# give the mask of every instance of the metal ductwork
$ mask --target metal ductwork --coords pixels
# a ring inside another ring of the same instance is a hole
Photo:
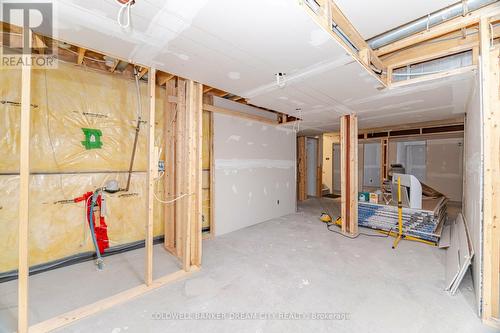
[[[498,0],[464,0],[460,2],[432,13],[426,16],[409,23],[387,32],[372,38],[368,41],[368,45],[373,49],[377,49],[381,47],[414,34],[424,31],[432,27],[444,22],[463,15],[467,13],[481,8],[488,5],[500,1]]]

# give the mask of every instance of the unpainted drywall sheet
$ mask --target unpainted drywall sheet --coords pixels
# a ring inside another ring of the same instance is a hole
[[[323,134],[323,158],[322,177],[322,181],[323,185],[327,186],[330,194],[333,190],[333,144],[334,140],[333,136],[327,134]]]
[[[428,140],[426,147],[426,184],[428,184],[438,191],[446,195],[451,201],[462,201],[463,157],[463,138],[447,138],[445,139]]]
[[[215,215],[214,219],[216,236],[224,234],[268,220],[295,212],[296,204],[296,136],[294,131],[226,115],[214,114],[214,152],[215,176],[214,183],[215,197],[214,202]]]
[[[481,187],[482,179],[482,171],[483,167],[481,153],[483,142],[482,136],[481,105],[479,83],[479,79],[476,78],[474,89],[468,104],[465,124],[464,145],[464,198],[462,206],[464,217],[470,231],[472,244],[475,255],[473,259],[472,268],[473,279],[478,309],[478,313],[480,313],[481,286],[482,236],[482,191]]]

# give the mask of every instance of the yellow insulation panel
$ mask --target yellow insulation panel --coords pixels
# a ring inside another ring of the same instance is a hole
[[[86,192],[101,186],[108,180],[115,179],[124,183],[128,174],[104,173],[94,174],[46,175],[34,175],[30,177],[29,232],[29,254],[30,266],[43,263],[86,251],[94,251],[85,214],[85,202],[73,203],[56,203],[57,201],[77,198]],[[128,243],[144,239],[146,216],[146,204],[147,190],[146,173],[133,173],[130,191],[126,193],[105,194],[107,210],[106,221],[111,246]],[[19,176],[0,176],[0,186],[2,193],[0,200],[0,220],[2,232],[0,234],[0,271],[8,271],[17,268],[18,212],[19,182]],[[163,235],[162,210],[161,204],[155,204],[154,225],[154,236]]]
[[[61,64],[58,70],[33,70],[32,76],[31,139],[30,153],[31,163],[31,172],[118,171],[128,171],[137,118],[137,98],[135,82],[116,75],[106,74],[67,64]],[[21,85],[19,70],[0,71],[1,82],[0,127],[1,138],[0,145],[0,172],[17,172],[19,168],[20,89]],[[147,166],[147,128],[144,122],[139,137],[134,170],[146,171]],[[156,145],[161,146],[162,141],[163,117],[165,90],[157,87]],[[87,150],[81,143],[85,138],[82,127],[102,130],[102,148]],[[146,82],[140,82],[142,118],[147,123],[149,108],[149,99]]]
[[[135,132],[137,105],[135,82],[116,75],[107,74],[68,64],[61,63],[58,70],[33,70],[32,80],[30,166],[31,172],[30,193],[29,250],[30,266],[93,250],[84,210],[84,203],[54,204],[55,201],[72,199],[103,185],[108,179],[118,179],[120,187],[125,187]],[[20,81],[20,70],[0,71],[0,92],[0,272],[17,269],[18,210],[19,178],[16,174],[19,168]],[[130,192],[107,195],[107,215],[108,233],[112,246],[144,239],[146,216],[147,123],[149,110],[149,99],[146,82],[141,82],[142,116],[143,122],[139,138]],[[163,112],[165,97],[165,89],[157,87],[155,145],[161,146],[163,142]],[[84,139],[82,128],[94,128],[102,131],[103,148],[87,150],[81,143]],[[163,205],[155,201],[154,236],[163,235]],[[157,197],[163,197],[163,185],[157,184]]]

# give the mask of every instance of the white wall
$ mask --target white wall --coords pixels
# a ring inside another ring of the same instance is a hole
[[[475,254],[473,260],[472,271],[474,286],[477,302],[478,309],[480,309],[481,285],[481,269],[482,253],[481,249],[482,237],[482,167],[482,129],[480,91],[477,78],[474,91],[467,106],[464,139],[464,198],[462,206],[464,216],[470,232]]]
[[[226,115],[214,114],[214,161],[215,167],[214,190],[214,214],[215,232],[217,236],[271,219],[296,212],[296,136],[294,131]],[[216,106],[218,101],[213,101]]]

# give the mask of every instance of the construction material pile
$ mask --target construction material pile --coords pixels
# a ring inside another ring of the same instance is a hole
[[[438,198],[424,198],[421,206],[425,209],[419,209],[403,208],[403,235],[411,236],[438,244],[438,243],[446,217],[446,205],[448,200],[443,196]],[[359,226],[380,230],[398,232],[398,210],[397,206],[379,204],[364,202],[359,202],[358,207],[358,220]]]

